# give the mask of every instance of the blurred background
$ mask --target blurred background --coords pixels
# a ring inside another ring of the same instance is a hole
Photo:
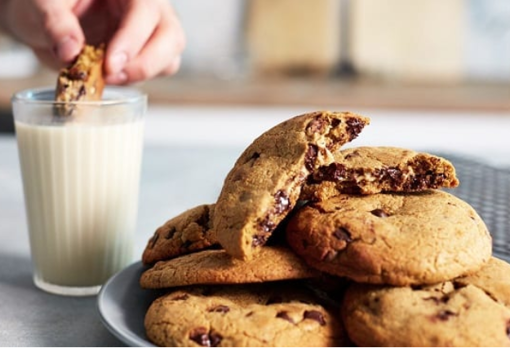
[[[187,34],[187,47],[183,57],[181,70],[176,76],[152,80],[138,86],[149,93],[151,104],[260,105],[312,106],[320,108],[371,108],[492,111],[510,115],[510,2],[503,0],[430,0],[426,1],[392,0],[379,1],[371,0],[224,0],[215,2],[208,0],[172,0]],[[5,36],[0,36],[0,129],[4,131],[13,130],[10,114],[10,98],[13,92],[26,88],[55,84],[56,73],[40,66],[30,51]]]

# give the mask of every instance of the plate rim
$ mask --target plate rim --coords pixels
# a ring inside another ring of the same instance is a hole
[[[102,323],[113,335],[121,341],[129,346],[138,347],[156,347],[156,346],[143,337],[116,324],[109,316],[109,312],[106,308],[106,299],[110,294],[112,286],[118,282],[121,277],[136,270],[143,269],[143,265],[141,261],[135,261],[112,276],[101,288],[98,294],[96,304],[96,308],[98,312]]]

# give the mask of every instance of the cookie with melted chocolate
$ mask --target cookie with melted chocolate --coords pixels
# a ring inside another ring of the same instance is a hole
[[[446,159],[426,153],[413,151],[408,149],[393,147],[356,147],[342,150],[334,154],[335,159],[334,163],[320,167],[308,177],[301,194],[301,199],[306,200],[320,201],[341,193],[362,194],[373,194],[381,192],[414,192],[432,189],[457,187],[459,183],[454,166]]]
[[[510,346],[510,265],[504,261],[492,257],[484,267],[472,275],[429,286],[396,287],[354,284],[347,290],[342,307],[342,315],[349,337],[360,347],[383,346],[447,347],[483,347]]]
[[[227,286],[189,287],[177,290],[155,300],[149,308],[145,318],[145,327],[148,339],[160,346],[250,347],[307,346],[313,347],[320,346],[345,346],[348,342],[346,334],[340,321],[338,308],[333,309],[323,305],[321,300],[299,283],[275,282],[271,283]]]
[[[213,222],[213,228],[222,247],[235,258],[250,259],[257,249],[265,244],[277,226],[294,207],[300,195],[302,186],[309,174],[318,168],[333,163],[333,155],[343,145],[354,139],[369,122],[368,118],[348,112],[338,112],[320,111],[294,117],[277,125],[260,136],[243,152],[227,176],[216,204],[216,210]]]
[[[293,250],[305,260],[309,265],[329,274],[348,277],[358,282],[401,286],[417,284],[432,284],[477,271],[490,258],[492,249],[491,237],[482,219],[468,203],[446,192],[434,190],[415,193],[382,193],[370,195],[354,195],[342,194],[321,202],[312,203],[297,210],[288,221],[286,232],[287,241]]]

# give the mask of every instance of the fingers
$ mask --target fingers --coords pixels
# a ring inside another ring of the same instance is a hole
[[[58,60],[63,63],[68,63],[76,57],[82,49],[85,39],[78,19],[69,5],[69,2],[65,2],[54,0],[38,0],[39,7],[42,14],[43,22],[43,29],[49,41],[49,45]]]
[[[73,12],[72,8],[77,0],[18,0],[8,2],[8,6],[3,14],[5,17],[5,25],[7,29],[13,36],[33,49],[38,51],[37,54],[45,57],[43,60],[53,66],[60,66],[73,60],[82,48],[84,40],[84,36],[77,17]]]
[[[181,52],[184,48],[184,34],[179,22],[166,0],[162,1],[156,0],[152,1],[142,0],[144,12],[128,13],[123,21],[121,26],[109,45],[107,54],[106,63],[107,82],[111,84],[126,84],[145,80],[160,75],[174,74],[179,69]],[[132,11],[141,5],[135,0],[133,6],[129,9]],[[149,24],[153,20],[153,26]],[[153,12],[157,14],[156,18]],[[150,2],[151,6],[147,6]]]
[[[132,83],[142,81],[160,75],[170,75],[175,73],[179,69],[181,60],[180,55],[180,48],[175,35],[169,34],[168,29],[158,29],[147,43],[138,56],[128,63],[126,65],[120,75],[115,75],[108,82],[116,84]]]
[[[137,56],[151,36],[159,23],[161,14],[155,1],[133,0],[128,6],[117,31],[108,44],[105,66],[106,73],[110,76],[119,74],[124,68],[127,62]]]

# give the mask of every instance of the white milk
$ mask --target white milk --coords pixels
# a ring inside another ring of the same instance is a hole
[[[96,286],[105,282],[109,277],[132,261],[132,243],[136,225],[143,135],[143,121],[108,125],[56,125],[45,126],[16,122],[16,129],[30,235],[30,241],[36,280],[61,286],[80,287]]]

